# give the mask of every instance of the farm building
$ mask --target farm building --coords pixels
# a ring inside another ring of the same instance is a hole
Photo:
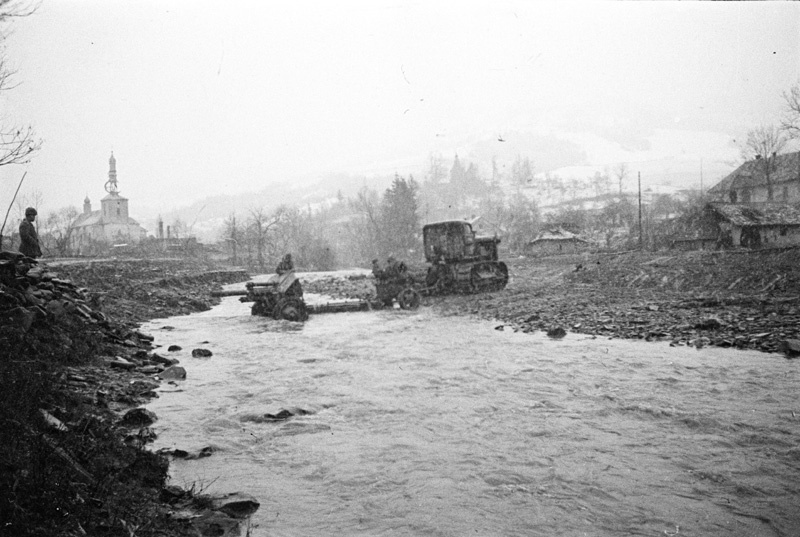
[[[795,203],[800,201],[800,152],[778,155],[758,156],[754,159],[744,163],[714,186],[709,189],[707,193],[713,201],[746,204],[758,204],[771,202]]]
[[[530,255],[546,255],[559,254],[578,253],[586,251],[592,247],[592,243],[580,238],[575,234],[560,228],[555,228],[543,232],[535,239],[526,244],[525,252]]]
[[[795,245],[800,244],[800,209],[797,205],[775,203],[765,204],[758,206],[739,204],[712,202],[707,205],[706,209],[707,213],[717,224],[720,230],[720,243],[727,246],[754,248]]]

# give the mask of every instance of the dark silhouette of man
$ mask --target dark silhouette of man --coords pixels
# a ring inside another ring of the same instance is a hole
[[[26,256],[34,259],[43,256],[40,248],[38,235],[35,227],[33,223],[37,215],[37,211],[33,207],[28,207],[25,211],[25,219],[20,223],[19,230],[21,243],[19,249],[20,253]]]

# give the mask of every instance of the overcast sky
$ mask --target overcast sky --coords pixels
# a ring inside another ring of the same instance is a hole
[[[9,199],[23,171],[28,170],[25,190],[42,190],[46,209],[81,204],[87,194],[98,209],[111,151],[116,155],[120,192],[138,205],[165,211],[211,194],[257,190],[272,182],[337,172],[418,174],[432,150],[450,159],[475,140],[529,131],[585,143],[589,164],[692,152],[691,158],[712,162],[736,157],[732,142],[758,124],[778,122],[783,104],[780,94],[800,79],[800,4],[793,2],[428,2],[278,2],[43,0],[36,14],[14,21],[5,43],[7,60],[15,69],[18,86],[1,97],[5,124],[32,125],[45,144],[30,165],[0,168],[0,199]]]

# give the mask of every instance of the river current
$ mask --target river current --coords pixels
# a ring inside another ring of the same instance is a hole
[[[155,449],[214,450],[212,457],[171,462],[172,483],[210,493],[247,492],[262,502],[249,527],[252,536],[557,536],[682,535],[800,536],[800,406],[798,402],[798,363],[777,355],[712,348],[672,348],[665,344],[615,340],[572,334],[557,340],[500,329],[500,323],[437,315],[431,308],[313,315],[305,324],[249,316],[249,306],[229,296],[209,312],[148,322],[144,327],[161,346],[180,345],[183,350],[171,353],[189,371],[186,381],[164,384],[148,408],[157,413]],[[297,415],[285,421],[270,422],[263,418],[286,408]],[[194,347],[212,350],[211,358],[192,358]]]

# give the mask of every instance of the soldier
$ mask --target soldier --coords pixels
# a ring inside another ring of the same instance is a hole
[[[294,270],[293,262],[291,254],[287,253],[276,267],[276,273],[281,276]],[[291,275],[294,280],[285,292],[286,297],[294,297],[303,298],[303,290],[299,279]]]
[[[432,265],[429,269],[426,278],[426,285],[429,287],[435,287],[439,290],[446,286],[449,277],[449,273],[444,254],[442,250],[439,246],[434,246],[433,251],[434,255]]]
[[[381,269],[379,263],[378,259],[372,259],[372,272],[376,280],[381,280],[385,277],[385,273],[383,269]]]
[[[39,243],[38,235],[33,224],[37,215],[37,211],[31,207],[25,209],[25,218],[19,226],[19,230],[21,242],[19,252],[28,257],[33,258],[41,257],[42,254]]]
[[[399,279],[405,277],[405,272],[408,270],[403,262],[398,262],[393,256],[389,256],[387,260],[387,266],[384,272],[387,279]]]
[[[277,274],[281,275],[293,270],[294,268],[291,254],[287,253],[283,258],[281,262],[277,265],[276,270]]]

